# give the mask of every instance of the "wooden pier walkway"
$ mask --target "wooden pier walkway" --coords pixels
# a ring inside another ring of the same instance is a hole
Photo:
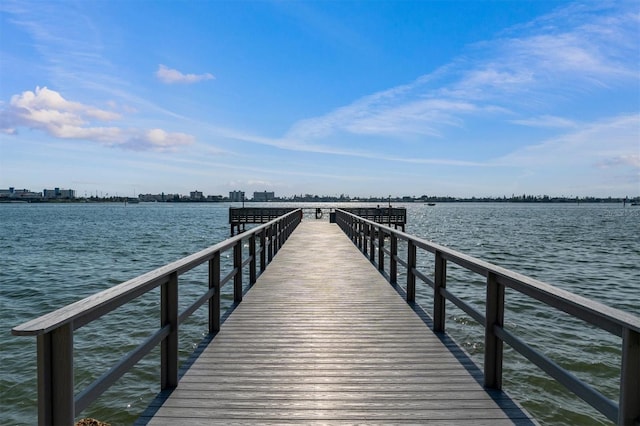
[[[163,392],[137,422],[150,425],[271,424],[275,423],[370,424],[535,424],[522,409],[502,392],[485,390],[479,382],[481,374],[459,348],[433,333],[336,224],[318,221],[302,221],[273,261],[222,326],[220,331],[184,374],[175,390]]]

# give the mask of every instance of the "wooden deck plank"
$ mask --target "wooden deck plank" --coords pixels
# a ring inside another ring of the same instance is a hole
[[[478,374],[471,362],[460,358],[461,350],[442,343],[336,226],[325,222],[305,221],[296,230],[241,303],[224,323],[221,330],[184,375],[177,388],[164,400],[157,399],[139,420],[139,424],[162,425],[305,423],[340,424],[365,422],[369,424],[401,423],[474,424],[534,424],[520,408],[502,392],[486,392],[476,379]]]

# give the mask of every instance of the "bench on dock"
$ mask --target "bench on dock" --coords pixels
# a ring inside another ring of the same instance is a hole
[[[529,424],[536,422],[502,391],[502,345],[506,343],[620,426],[640,420],[640,318],[609,307],[342,210],[336,210],[337,225],[318,221],[302,221],[302,211],[298,209],[197,253],[14,328],[13,334],[38,336],[38,423],[67,425],[110,386],[156,346],[161,346],[160,394],[138,421],[142,424],[181,424],[317,422],[328,423],[412,423]],[[621,337],[621,371],[618,403],[610,400],[530,346],[504,326],[505,288],[510,288]],[[92,384],[74,396],[73,373],[73,331],[159,286],[161,327]],[[446,302],[455,304],[485,327],[484,369],[477,367],[444,331]],[[210,334],[195,360],[180,379],[178,361],[178,326],[204,304],[208,305]],[[446,286],[448,261],[486,277],[485,313],[479,312],[451,292]],[[208,291],[182,312],[178,312],[179,275],[201,264],[209,264]],[[422,281],[433,288],[433,319],[415,302],[416,283]],[[233,281],[234,310],[221,325],[220,288]],[[418,254],[432,253],[436,261],[432,275],[418,268]],[[234,269],[222,276],[219,257],[230,250]],[[404,282],[399,282],[399,268],[405,268]],[[248,282],[251,290],[245,292],[242,282]]]

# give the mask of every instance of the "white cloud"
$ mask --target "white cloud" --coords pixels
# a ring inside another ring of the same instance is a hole
[[[164,65],[160,64],[158,69],[155,74],[158,79],[162,82],[167,84],[184,83],[188,84],[208,80],[214,79],[215,78],[212,74],[208,73],[200,74],[184,74],[178,70],[169,68]]]
[[[595,164],[600,168],[611,168],[621,166],[630,166],[636,168],[640,171],[640,153],[638,154],[620,155],[618,156],[607,158]]]
[[[517,167],[548,167],[585,165],[594,168],[623,167],[640,168],[640,115],[623,115],[583,126],[573,132],[554,137],[539,144],[524,147],[498,159],[494,163],[498,165]]]
[[[181,133],[170,133],[161,129],[143,130],[99,125],[98,123],[113,121],[120,119],[121,115],[111,111],[104,110],[80,103],[67,100],[59,93],[46,87],[37,87],[34,92],[28,91],[12,97],[8,107],[0,111],[0,132],[7,134],[17,135],[17,127],[24,127],[40,130],[56,138],[63,139],[89,140],[108,146],[119,147],[124,149],[168,151],[194,142],[194,137]]]

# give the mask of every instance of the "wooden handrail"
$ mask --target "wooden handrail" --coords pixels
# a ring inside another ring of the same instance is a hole
[[[260,272],[262,272],[302,219],[302,209],[296,209],[276,219],[196,253],[93,295],[13,328],[13,335],[37,336],[38,400],[38,425],[73,425],[75,416],[87,407],[117,380],[157,346],[161,345],[161,386],[162,390],[178,386],[178,332],[180,324],[205,303],[209,302],[209,329],[211,333],[219,332],[221,315],[220,308],[220,288],[229,281],[234,280],[234,301],[239,304],[242,300],[243,284],[242,268],[249,264],[249,285],[254,284],[257,273],[256,255],[260,255]],[[161,287],[160,308],[161,326],[136,348],[123,357],[110,369],[79,393],[74,396],[73,349],[73,336],[75,330],[159,286]],[[207,291],[180,314],[178,310],[179,275],[207,262],[209,266],[209,285]],[[220,276],[220,253],[233,249],[234,269],[224,277]],[[249,256],[244,260],[243,243],[249,242]],[[256,242],[260,242],[260,248],[255,248]],[[267,249],[269,254],[268,261],[265,255]]]
[[[377,268],[392,284],[396,284],[398,263],[405,268],[407,280],[405,293],[409,303],[414,301],[416,278],[433,288],[433,331],[443,332],[445,328],[445,301],[452,302],[485,328],[484,361],[485,387],[498,389],[502,387],[502,369],[503,343],[507,344],[572,392],[584,400],[611,420],[621,425],[630,425],[640,421],[640,317],[608,306],[468,255],[357,216],[341,209],[336,209],[336,222],[362,252],[376,265],[375,249],[378,253]],[[523,341],[503,327],[506,287],[556,308],[612,334],[622,337],[622,352],[619,400],[615,403]],[[477,311],[474,307],[457,297],[446,288],[447,261],[486,277],[485,315]],[[416,252],[418,248],[435,255],[434,279],[430,279],[416,268]],[[407,261],[398,257],[397,240],[405,241],[407,245]],[[382,242],[375,243],[374,239],[381,241],[387,236],[391,239],[391,249],[387,250]],[[384,255],[389,255],[389,275],[385,272]]]

